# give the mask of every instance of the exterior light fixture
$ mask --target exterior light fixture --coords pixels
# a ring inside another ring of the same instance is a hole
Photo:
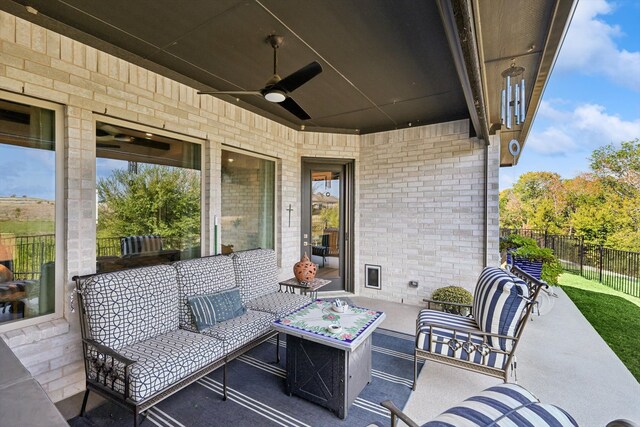
[[[279,90],[272,90],[267,92],[266,92],[264,96],[265,99],[270,102],[277,103],[283,102],[286,98],[286,96],[284,92]]]
[[[525,102],[525,82],[523,74],[525,70],[525,67],[516,66],[513,61],[510,67],[501,73],[504,80],[504,88],[501,94],[501,124],[506,125],[506,129],[511,129],[513,119],[515,119],[515,125],[524,124],[526,111]],[[512,85],[512,79],[516,81],[515,85]]]

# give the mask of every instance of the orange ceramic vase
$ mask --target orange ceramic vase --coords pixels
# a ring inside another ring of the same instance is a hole
[[[13,279],[13,275],[10,269],[5,266],[1,264],[0,265],[0,283],[5,282],[12,281]]]
[[[310,260],[306,254],[304,254],[300,261],[294,265],[293,270],[295,277],[299,282],[308,282],[312,281],[315,277],[317,272],[317,265],[310,261]]]

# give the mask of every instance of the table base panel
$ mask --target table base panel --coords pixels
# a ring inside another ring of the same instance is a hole
[[[291,335],[287,335],[287,391],[298,396],[327,408],[343,419],[347,416],[348,408],[355,400],[362,390],[371,380],[371,335],[354,350],[350,352],[310,341]]]

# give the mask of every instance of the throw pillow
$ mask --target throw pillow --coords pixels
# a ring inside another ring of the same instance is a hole
[[[246,308],[242,305],[239,288],[233,288],[228,290],[206,295],[193,296],[188,298],[188,302],[191,310],[192,315],[198,331],[202,331],[220,322],[240,316],[246,312]]]

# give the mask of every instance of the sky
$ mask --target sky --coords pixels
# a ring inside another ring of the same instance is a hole
[[[500,168],[500,190],[511,188],[521,174],[532,171],[547,171],[559,173],[562,178],[571,178],[589,170],[589,158],[594,149],[611,143],[615,144],[640,138],[640,0],[579,0],[576,10],[545,91],[531,130],[517,166]]]

